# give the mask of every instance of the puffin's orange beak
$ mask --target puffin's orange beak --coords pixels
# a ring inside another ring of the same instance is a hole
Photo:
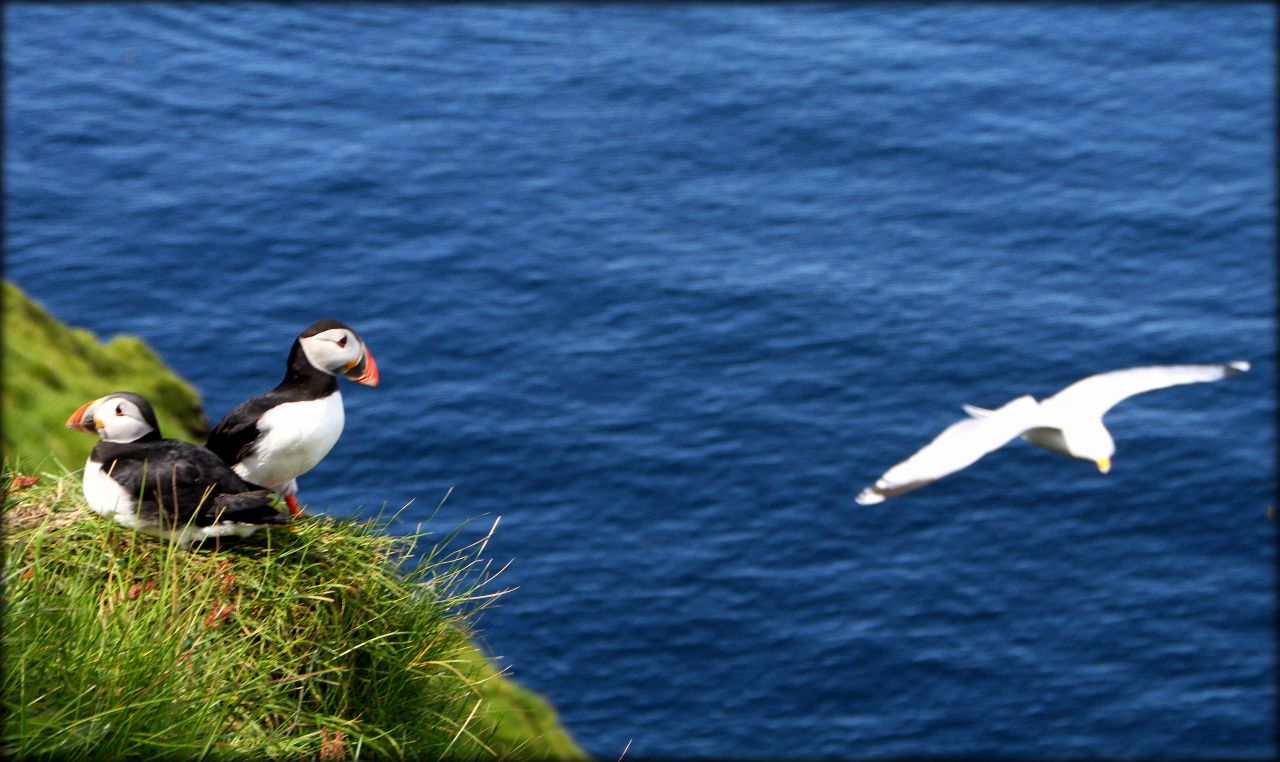
[[[68,429],[77,430],[93,434],[97,432],[93,414],[96,406],[100,399],[94,399],[80,406],[67,420],[65,424]]]
[[[367,348],[362,343],[362,355],[360,360],[349,363],[344,376],[364,385],[377,386],[379,379],[379,371],[374,358]]]

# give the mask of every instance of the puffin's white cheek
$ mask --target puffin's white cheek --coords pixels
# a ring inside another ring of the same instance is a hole
[[[342,363],[338,356],[337,345],[333,342],[310,337],[302,341],[302,348],[309,363],[314,367],[324,372],[334,374],[334,369]]]
[[[104,440],[115,442],[130,442],[135,441],[152,431],[152,427],[147,423],[127,417],[109,417],[98,431]]]

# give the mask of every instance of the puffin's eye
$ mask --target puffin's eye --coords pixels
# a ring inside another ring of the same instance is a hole
[[[343,335],[337,342],[338,347],[343,348],[347,345],[347,336]]]
[[[124,414],[122,405],[118,404],[115,410],[115,414],[118,416],[123,416]]]

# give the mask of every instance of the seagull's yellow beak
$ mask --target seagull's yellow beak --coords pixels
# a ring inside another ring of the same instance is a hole
[[[1111,469],[1111,462],[1110,458],[1102,458],[1095,461],[1100,472],[1105,474]]]

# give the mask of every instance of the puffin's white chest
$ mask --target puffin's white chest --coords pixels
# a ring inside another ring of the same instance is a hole
[[[269,489],[276,489],[312,469],[333,447],[344,429],[344,410],[340,392],[319,399],[282,404],[266,412],[258,422],[259,437],[250,455],[233,467],[244,479]]]
[[[130,518],[136,516],[136,496],[128,494],[124,488],[110,477],[103,469],[103,465],[90,459],[85,464],[83,486],[86,501],[91,510],[98,514],[115,518],[124,523]],[[122,521],[119,517],[126,517]]]

